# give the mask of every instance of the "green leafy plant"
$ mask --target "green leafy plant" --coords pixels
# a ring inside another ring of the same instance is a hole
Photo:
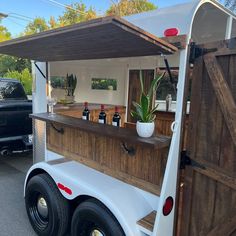
[[[28,68],[26,68],[20,72],[16,71],[17,70],[12,71],[8,71],[3,77],[7,78],[11,78],[19,80],[22,84],[24,88],[27,95],[31,95],[32,93],[32,77],[31,73]]]
[[[67,92],[67,96],[74,96],[74,92],[77,84],[77,77],[72,74],[70,75],[67,74],[65,82],[65,88]]]
[[[145,93],[144,88],[144,84],[141,70],[140,72],[140,79],[141,91],[140,102],[138,103],[133,101],[132,103],[135,108],[136,111],[131,110],[131,116],[135,118],[139,121],[143,123],[150,123],[154,121],[156,117],[155,113],[157,109],[158,105],[156,105],[153,109],[152,104],[153,93],[157,92],[156,91],[158,86],[158,82],[164,77],[165,73],[165,72],[161,75],[160,76],[156,75],[156,76],[152,82],[150,87],[147,93]]]

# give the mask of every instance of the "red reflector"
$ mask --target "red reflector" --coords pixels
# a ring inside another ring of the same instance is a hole
[[[179,30],[176,28],[168,28],[170,29],[166,29],[164,32],[165,37],[176,36],[179,34]]]
[[[60,189],[65,192],[69,195],[72,195],[72,190],[69,188],[60,183],[57,184],[57,185],[59,189]]]
[[[171,212],[173,208],[174,204],[174,201],[172,197],[168,197],[165,202],[164,206],[163,207],[163,214],[164,216],[168,216]]]
[[[65,186],[65,190],[64,190],[68,195],[72,195],[72,190],[66,187]]]

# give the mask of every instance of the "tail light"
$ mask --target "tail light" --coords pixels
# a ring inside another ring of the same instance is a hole
[[[168,28],[170,29],[166,29],[164,32],[164,36],[166,37],[177,36],[179,33],[179,29],[177,28]]]
[[[174,202],[173,198],[169,196],[166,200],[164,205],[163,208],[163,214],[164,216],[168,216],[171,212],[173,208],[174,204]]]

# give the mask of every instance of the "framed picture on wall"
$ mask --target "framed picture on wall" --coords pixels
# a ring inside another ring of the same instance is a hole
[[[50,77],[51,85],[53,88],[59,88],[63,89],[65,88],[65,84],[66,78],[65,76],[52,76]]]
[[[104,78],[92,78],[91,87],[94,90],[109,90],[116,91],[117,89],[117,81],[116,79]]]

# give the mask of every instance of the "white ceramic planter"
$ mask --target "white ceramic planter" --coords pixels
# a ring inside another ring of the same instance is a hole
[[[144,123],[137,121],[136,125],[136,129],[139,136],[142,137],[147,138],[152,136],[154,132],[155,127],[155,123],[154,122],[148,123]]]

